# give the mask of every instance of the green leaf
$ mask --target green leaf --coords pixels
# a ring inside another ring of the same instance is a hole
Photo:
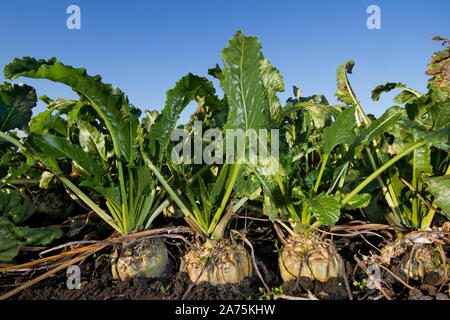
[[[277,206],[270,196],[269,196],[265,193],[264,192],[263,201],[263,214],[267,216],[271,221],[275,220],[278,216],[278,211]]]
[[[285,89],[282,76],[280,75],[278,70],[271,65],[268,59],[263,59],[260,64],[261,77],[264,85],[265,91],[268,101],[271,118],[275,123],[279,123],[282,119],[282,107],[280,102],[277,96],[277,92],[283,92]]]
[[[217,65],[213,68],[209,68],[208,71],[208,75],[210,75],[221,81],[223,80],[222,71],[218,64],[215,64]]]
[[[446,101],[439,102],[435,102],[431,108],[430,107],[429,113],[433,120],[433,129],[436,130],[441,129],[448,125],[450,122],[450,100],[446,100]]]
[[[145,110],[144,113],[145,113],[145,117],[142,119],[141,126],[147,130],[148,133],[151,129],[151,128],[155,122],[159,115],[158,111],[154,110],[150,111],[149,110]]]
[[[405,89],[398,95],[394,98],[394,102],[401,104],[405,103],[409,103],[420,96],[420,93],[416,92],[411,89],[407,88],[404,84],[400,83],[395,83],[389,82],[383,85],[379,85],[373,90],[372,91],[372,100],[377,101],[378,101],[382,93],[385,93],[395,89]]]
[[[190,73],[178,81],[173,89],[167,91],[166,103],[164,108],[161,113],[150,127],[149,132],[147,136],[149,141],[148,143],[149,151],[152,156],[157,155],[158,163],[162,160],[164,154],[169,144],[171,137],[181,113],[188,104],[192,100],[203,91],[212,84],[205,78],[196,76]]]
[[[13,259],[18,255],[19,251],[18,247],[21,243],[13,240],[7,239],[2,238],[1,228],[0,230],[0,262],[12,262]]]
[[[29,198],[21,194],[17,191],[12,189],[4,188],[0,190],[0,217],[10,217],[14,223],[19,223],[24,221],[28,219],[37,209]]]
[[[253,175],[248,173],[245,169],[241,167],[239,174],[234,187],[234,191],[239,198],[248,197],[251,201],[259,198],[261,191],[259,182]]]
[[[18,235],[24,238],[24,245],[28,246],[47,245],[51,243],[55,240],[60,238],[63,236],[63,232],[59,229],[52,227],[28,228],[30,227],[19,227],[18,230],[19,230]]]
[[[379,205],[378,201],[384,196],[381,192],[373,198],[372,199],[369,204],[364,211],[364,212],[367,216],[369,221],[372,223],[376,223],[385,224],[386,222],[386,213],[383,207]]]
[[[338,220],[340,216],[340,208],[339,201],[336,196],[328,195],[322,192],[320,195],[312,199],[309,199],[308,201],[310,205],[313,216],[316,218],[321,225],[331,226],[335,225]]]
[[[415,130],[415,134],[417,138],[426,140],[429,144],[437,148],[438,148],[449,151],[450,147],[450,125],[447,125],[447,126],[441,129],[434,131],[428,131],[424,129],[420,128],[416,128]]]
[[[383,115],[379,118],[371,122],[368,128],[364,128],[357,137],[353,145],[354,147],[358,147],[365,146],[373,140],[384,133],[394,130],[396,125],[399,120],[406,117],[406,114],[404,109],[397,106],[393,106],[385,111]]]
[[[428,185],[430,190],[436,198],[435,199],[434,204],[440,208],[442,213],[450,220],[450,175],[446,175],[444,176],[434,177],[425,179],[424,182]]]
[[[355,106],[348,108],[344,110],[332,124],[324,129],[323,143],[322,147],[325,154],[329,154],[335,146],[342,144],[351,144],[355,138],[354,129],[356,125],[355,112]]]
[[[430,146],[428,145],[423,145],[423,146],[416,148],[413,152],[413,157],[411,157],[410,161],[409,161],[411,165],[415,167],[416,173],[417,175],[421,177],[425,177],[433,175],[433,168],[431,164],[431,153]]]
[[[53,130],[62,135],[66,135],[67,125],[60,117],[59,114],[55,115],[51,115],[56,108],[51,108],[40,113],[31,119],[30,128],[31,132],[38,134],[43,133],[49,133],[49,130]]]
[[[261,174],[264,170],[261,163],[256,166],[247,166],[253,173],[256,179],[260,184],[262,189],[263,195],[263,213],[269,217],[270,219],[274,219],[278,213],[278,209],[284,208],[285,206],[281,191],[276,180],[275,175],[267,175]],[[280,172],[276,173],[281,177],[278,177],[282,179],[283,171],[282,167],[280,167]]]
[[[316,128],[323,128],[328,125],[332,122],[331,117],[329,106],[320,104],[314,104],[307,107],[306,108],[309,112]]]
[[[301,199],[306,198],[306,196],[304,192],[302,190],[301,186],[294,186],[296,187],[292,188],[292,197],[295,199]]]
[[[107,186],[106,187],[92,180],[83,180],[80,184],[80,186],[85,187],[91,188],[100,194],[108,201],[112,203],[117,207],[121,208],[121,196],[119,187],[117,185]]]
[[[229,171],[229,166],[226,162],[221,168],[215,183],[211,190],[210,195],[213,202],[214,203],[215,203],[219,200],[220,196],[223,192],[228,175]]]
[[[122,115],[122,118],[119,124],[118,129],[119,134],[118,134],[121,153],[125,158],[130,165],[133,165],[135,160],[138,156],[139,142],[141,130],[139,126],[139,119],[140,111],[136,113],[134,107],[130,105],[126,105],[121,111]],[[127,110],[133,110],[130,112]]]
[[[79,135],[79,142],[81,146],[85,152],[93,154],[98,154],[105,161],[107,161],[107,154],[105,142],[106,140],[106,136],[93,126],[89,124],[89,123],[85,121],[80,120],[78,121]]]
[[[140,166],[136,168],[137,175],[137,179],[136,194],[139,195],[148,195],[155,186],[156,181],[155,180],[150,169],[149,168]]]
[[[39,187],[43,189],[48,189],[50,183],[54,177],[54,174],[50,172],[46,171],[44,171],[41,175],[41,177],[39,181]]]
[[[351,74],[353,68],[355,64],[353,60],[350,60],[340,65],[336,70],[337,79],[337,90],[335,94],[339,100],[348,105],[352,105],[356,103],[355,102],[352,97],[348,84],[347,73]]]
[[[366,207],[370,204],[372,196],[368,193],[361,193],[363,194],[358,194],[356,195],[349,201],[343,206],[343,209],[352,210]],[[345,198],[346,194],[340,194],[342,200]]]
[[[11,84],[4,82],[0,87],[0,131],[4,132],[15,129],[21,129],[28,124],[32,115],[32,108],[37,104],[37,98],[35,89],[25,84]]]
[[[12,180],[24,174],[35,164],[35,160],[30,157],[28,157],[26,161],[21,161],[19,167],[15,167],[11,166],[8,167],[8,172],[6,176],[0,179],[0,189]]]
[[[121,133],[120,128],[126,126],[122,123],[130,120],[129,114],[141,112],[128,104],[128,99],[118,88],[114,88],[109,84],[103,84],[99,75],[93,76],[88,76],[84,68],[76,69],[70,66],[65,65],[53,58],[46,60],[39,60],[29,57],[23,57],[22,59],[14,58],[4,69],[5,78],[14,79],[22,76],[39,79],[46,79],[65,84],[69,86],[81,96],[87,100],[101,118],[110,133],[113,142],[116,155],[121,156],[121,149],[130,145],[121,146],[122,141],[130,141],[128,130]],[[125,138],[120,138],[123,133]]]
[[[102,168],[79,146],[70,142],[66,138],[58,137],[48,134],[32,134],[28,136],[27,141],[34,149],[40,150],[40,154],[41,160],[51,160],[53,170],[60,171],[56,164],[56,159],[70,159],[76,162],[77,166],[86,173],[91,176],[102,176],[103,172]],[[54,173],[59,174],[59,171]]]
[[[243,129],[243,130],[263,128],[268,122],[269,113],[268,102],[260,70],[261,63],[264,58],[260,51],[261,47],[260,41],[255,37],[245,37],[240,30],[228,43],[227,47],[223,49],[222,56],[224,67],[222,74],[224,79],[221,83],[221,86],[226,95],[228,100],[229,108],[227,123],[224,129]]]
[[[48,245],[54,240],[63,236],[63,232],[59,229],[52,227],[31,228],[29,227],[18,227],[8,220],[4,218],[0,217],[0,261],[10,261],[17,255],[19,250],[18,246],[27,246]]]

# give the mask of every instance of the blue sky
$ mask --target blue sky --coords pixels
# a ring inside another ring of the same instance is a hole
[[[427,78],[424,73],[431,54],[441,46],[427,38],[436,35],[450,38],[450,0],[420,1],[391,0],[293,1],[256,0],[122,1],[87,0],[81,1],[50,0],[30,1],[0,1],[0,66],[2,67],[15,57],[32,56],[45,59],[54,56],[66,64],[86,68],[89,75],[100,74],[105,82],[110,83],[126,92],[133,104],[142,109],[160,109],[164,106],[166,90],[172,88],[178,79],[189,72],[206,76],[207,69],[221,63],[221,50],[236,31],[241,28],[245,35],[258,36],[262,43],[263,53],[280,72],[284,78],[286,92],[278,95],[283,102],[292,94],[292,85],[299,87],[305,95],[324,93],[331,103],[337,103],[334,94],[336,89],[335,68],[348,59],[354,59],[356,64],[350,81],[366,112],[379,116],[386,108],[391,106],[393,94],[387,95],[375,103],[370,100],[370,91],[377,85],[390,81],[404,83],[414,89],[425,92]],[[48,81],[20,78],[14,82],[25,82],[35,87],[39,95],[45,94],[51,97],[75,98],[74,92],[62,85]],[[370,30],[366,27],[367,7],[373,3],[381,8],[381,30]],[[81,8],[81,30],[68,30],[66,8],[73,3]],[[184,122],[195,109],[191,104],[181,117]],[[42,111],[44,106],[40,103],[36,111]]]

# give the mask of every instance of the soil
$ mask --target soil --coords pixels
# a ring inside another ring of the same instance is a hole
[[[177,239],[167,239],[167,244],[172,258],[173,266],[164,277],[154,279],[136,278],[123,281],[112,279],[110,261],[111,248],[107,248],[86,259],[79,264],[81,272],[81,289],[67,289],[67,274],[61,271],[52,276],[41,281],[11,297],[11,300],[173,300],[227,300],[268,299],[269,296],[265,295],[264,284],[254,271],[251,278],[244,279],[241,283],[215,286],[205,283],[192,284],[186,273],[179,272],[179,256],[184,253],[183,244]],[[360,238],[334,238],[334,244],[346,263],[346,279],[331,279],[324,283],[304,278],[283,283],[278,272],[277,257],[278,243],[270,225],[255,222],[246,237],[252,242],[255,252],[256,262],[265,282],[275,295],[307,298],[312,296],[320,300],[349,300],[349,295],[346,285],[347,281],[354,300],[365,299],[371,300],[386,299],[377,289],[371,290],[353,281],[361,281],[368,276],[359,268],[355,268],[354,254],[367,255],[373,248]],[[408,282],[417,289],[410,290],[396,280],[388,279],[389,294],[396,299],[415,300],[448,300],[448,294],[442,289],[433,285],[436,279],[431,279],[422,283]],[[1,295],[47,271],[34,269],[27,272],[0,274],[0,295]],[[36,253],[28,253],[20,259],[30,261]],[[370,238],[372,245],[378,240]]]

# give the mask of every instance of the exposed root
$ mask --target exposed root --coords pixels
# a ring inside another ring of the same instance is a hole
[[[53,269],[25,283],[1,296],[0,295],[0,300],[6,299],[14,295],[40,281],[71,265],[79,262],[110,245],[120,245],[128,241],[141,239],[149,236],[165,234],[172,235],[175,233],[192,233],[191,228],[181,227],[169,227],[157,229],[149,230],[118,237],[111,237],[106,240],[108,241],[103,241],[69,250],[53,256],[43,258],[23,264],[0,268],[0,272],[8,272],[20,270],[26,268],[34,267],[43,265],[49,268],[53,267]]]
[[[236,244],[230,244],[222,243],[212,248],[204,247],[194,250],[189,251],[182,259],[180,270],[183,272],[187,272],[192,282],[199,282],[206,281],[213,285],[232,283],[238,283],[246,277],[251,276],[252,269],[249,255],[243,246]],[[206,270],[203,269],[206,264]]]
[[[444,285],[449,284],[449,260],[446,255],[443,246],[450,243],[449,235],[450,231],[448,229],[450,224],[447,221],[442,228],[434,228],[433,230],[415,231],[406,234],[402,237],[384,246],[380,252],[364,258],[363,264],[367,266],[375,266],[384,272],[385,281],[396,281],[400,283],[409,290],[417,290],[409,284],[409,279],[423,282],[428,275],[432,280],[437,274],[440,278],[432,284],[438,288],[437,292],[441,291]],[[384,281],[382,279],[374,279],[375,283]],[[359,260],[355,255],[355,260],[363,268]],[[394,270],[388,268],[396,263]],[[382,294],[387,298],[386,293]]]
[[[279,259],[280,272],[284,281],[288,281],[305,277],[323,282],[327,281],[330,278],[336,278],[344,276],[344,264],[342,259],[333,247],[331,243],[325,241],[321,241],[319,235],[315,235],[291,237],[286,240],[287,245],[283,247],[280,252]]]

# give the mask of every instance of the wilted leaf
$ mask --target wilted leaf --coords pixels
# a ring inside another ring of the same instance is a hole
[[[385,84],[377,86],[373,91],[372,89],[372,100],[377,101],[378,101],[382,93],[385,93],[390,91],[394,89],[403,89],[403,91],[393,99],[395,102],[401,104],[411,102],[419,96],[420,96],[420,93],[414,91],[414,90],[407,88],[404,84],[400,83],[395,83],[389,82]]]
[[[436,41],[441,41],[445,44],[447,44],[446,48],[442,51],[437,51],[428,65],[429,67],[425,74],[433,76],[429,81],[430,86],[440,88],[445,91],[448,98],[450,91],[450,40],[437,36],[432,39]]]
[[[348,105],[352,105],[356,103],[355,102],[352,97],[350,91],[348,84],[347,73],[351,74],[353,68],[355,64],[353,60],[350,60],[340,65],[336,70],[337,79],[337,90],[335,94],[339,100]]]

